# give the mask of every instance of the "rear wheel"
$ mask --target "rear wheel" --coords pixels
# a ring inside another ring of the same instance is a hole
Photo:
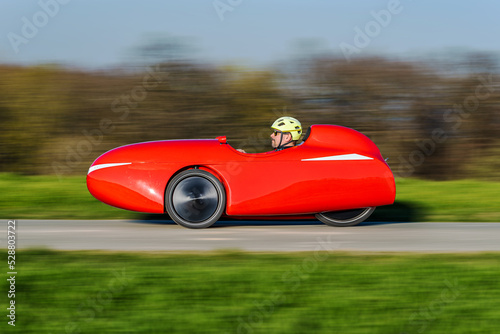
[[[174,222],[182,226],[189,228],[205,228],[214,224],[221,216],[225,208],[226,197],[224,188],[219,180],[212,174],[203,170],[195,169],[191,169],[182,172],[175,176],[168,184],[165,194],[165,205],[168,213]]]
[[[358,224],[362,222],[366,219],[372,214],[376,207],[368,207],[366,208],[340,211],[320,213],[316,214],[316,218],[327,225],[340,227],[347,226],[353,226]]]

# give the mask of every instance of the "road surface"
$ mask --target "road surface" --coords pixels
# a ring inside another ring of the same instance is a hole
[[[331,227],[317,222],[258,222],[240,221],[220,222],[208,229],[194,230],[181,227],[170,222],[111,220],[100,221],[84,220],[16,220],[16,249],[40,247],[61,250],[101,250],[124,251],[205,251],[225,249],[236,249],[250,251],[314,251],[319,250],[397,252],[465,252],[500,251],[500,223],[367,223],[353,227]],[[7,220],[4,220],[4,231],[0,237],[4,246],[7,241]]]

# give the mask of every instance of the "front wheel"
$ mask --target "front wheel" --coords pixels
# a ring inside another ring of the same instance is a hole
[[[366,219],[372,214],[376,207],[368,207],[366,208],[340,211],[320,213],[316,214],[315,217],[322,222],[328,225],[337,227],[352,226],[356,225],[362,222]]]
[[[203,170],[195,169],[189,169],[178,174],[170,181],[165,192],[165,204],[167,212],[174,222],[182,226],[195,229],[202,228],[206,228],[214,224],[221,216],[225,208],[226,197],[224,188],[219,180],[212,174]]]

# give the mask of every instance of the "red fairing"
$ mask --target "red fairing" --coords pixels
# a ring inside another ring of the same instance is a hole
[[[221,181],[226,193],[226,216],[297,216],[325,212],[393,204],[395,197],[395,186],[393,174],[374,143],[367,137],[352,129],[331,125],[313,125],[307,140],[301,145],[280,151],[254,154],[246,154],[237,151],[227,143],[225,137],[211,140],[183,140],[161,141],[134,144],[117,148],[102,155],[92,164],[87,177],[88,187],[93,196],[105,203],[125,209],[143,212],[164,213],[165,190],[170,179],[181,170],[196,167],[209,171]]]
[[[248,161],[233,166],[232,171],[219,170],[231,189],[228,196],[227,215],[287,215],[304,214],[392,204],[395,197],[395,186],[392,172],[381,156],[379,150],[370,139],[354,130],[338,126],[318,125],[312,127],[309,137],[304,144],[278,152],[251,155]]]
[[[89,170],[87,177],[87,186],[92,196],[105,203],[120,208],[139,212],[164,213],[164,193],[167,183],[174,173],[188,166],[186,156],[191,152],[196,156],[202,157],[205,151],[204,161],[210,161],[210,150],[219,148],[219,143],[215,140],[183,140],[181,141],[158,141],[133,144],[116,148],[102,155],[94,161]]]

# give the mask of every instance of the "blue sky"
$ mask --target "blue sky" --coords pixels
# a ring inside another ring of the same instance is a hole
[[[415,55],[439,52],[450,49],[500,52],[500,41],[497,35],[500,30],[500,0],[465,1],[439,0],[358,0],[354,1],[318,0],[141,0],[0,0],[0,62],[24,64],[43,63],[58,63],[87,67],[106,67],[131,62],[139,47],[152,37],[159,38],[170,36],[185,41],[196,48],[194,57],[208,62],[237,63],[253,66],[264,65],[288,59],[297,54],[316,52],[343,54],[341,45],[351,45],[357,49],[357,54],[408,55]],[[379,22],[373,15],[378,12]],[[365,35],[364,39],[359,36],[360,32]]]

